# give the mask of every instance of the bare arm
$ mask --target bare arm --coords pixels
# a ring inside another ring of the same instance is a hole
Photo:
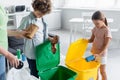
[[[90,39],[88,39],[89,43],[92,43],[95,37],[93,33],[92,34]]]
[[[25,38],[24,35],[28,32],[24,31],[12,30],[7,30],[8,34],[8,36],[12,36],[20,38]]]
[[[104,55],[105,50],[107,49],[111,40],[111,38],[107,37],[106,36],[104,46],[102,52],[101,50],[100,56]]]
[[[9,52],[5,50],[5,49],[0,46],[0,53],[4,55],[4,56],[8,56]]]
[[[8,36],[17,36],[18,32],[17,30],[9,30],[8,28],[7,33],[8,31]]]

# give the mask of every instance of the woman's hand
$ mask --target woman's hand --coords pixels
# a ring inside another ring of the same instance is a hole
[[[0,45],[0,53],[4,55],[9,61],[12,66],[17,67],[19,64],[19,60],[11,53],[6,50],[2,47]]]
[[[16,36],[14,37],[19,38],[25,38],[25,36],[27,32],[24,30],[20,31],[16,31]]]
[[[6,57],[9,61],[11,66],[16,67],[19,65],[19,60],[11,53],[9,53]]]

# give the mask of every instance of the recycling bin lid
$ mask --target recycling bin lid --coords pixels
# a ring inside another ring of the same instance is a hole
[[[84,39],[82,39],[82,38],[70,44],[69,49],[68,47],[68,52],[67,53],[65,62],[67,63],[72,61],[83,57],[85,52],[87,48],[88,42],[88,40]]]

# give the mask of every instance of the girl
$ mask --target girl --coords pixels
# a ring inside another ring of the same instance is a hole
[[[92,48],[91,50],[92,54],[97,58],[95,59],[101,63],[100,67],[100,71],[102,78],[102,80],[107,80],[106,68],[107,58],[107,52],[108,46],[110,42],[112,37],[111,34],[110,29],[108,25],[107,20],[103,13],[99,11],[96,11],[92,16],[92,20],[95,26],[92,31],[92,35],[90,39],[89,38],[89,43],[92,43]],[[98,80],[98,78],[96,79]]]
[[[27,16],[22,19],[21,24],[19,28],[20,30],[27,29],[25,28],[29,27],[30,24],[36,24],[39,28],[32,39],[25,39],[25,44],[24,51],[25,55],[26,55],[30,70],[31,75],[35,76],[35,77],[39,78],[37,69],[36,68],[36,62],[35,51],[35,47],[40,44],[43,43],[43,42],[47,36],[47,34],[46,25],[42,17],[47,14],[51,12],[51,0],[34,0],[32,6],[34,10],[33,12],[32,12]]]

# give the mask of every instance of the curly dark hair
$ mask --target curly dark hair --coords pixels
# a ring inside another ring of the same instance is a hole
[[[32,5],[34,10],[38,10],[39,11],[43,14],[49,14],[51,11],[51,0],[34,0]]]

